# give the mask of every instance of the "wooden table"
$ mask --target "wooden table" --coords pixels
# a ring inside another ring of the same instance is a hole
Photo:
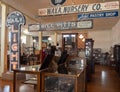
[[[16,92],[16,83],[17,79],[16,81],[17,75],[16,77],[17,73],[19,73],[29,74],[33,74],[37,75],[37,92],[40,92],[40,71],[36,71],[28,70],[14,70],[13,81],[13,92]]]

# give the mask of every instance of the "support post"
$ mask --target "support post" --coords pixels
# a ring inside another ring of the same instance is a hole
[[[57,46],[57,32],[55,32],[55,46]]]
[[[42,32],[40,30],[39,35],[39,43],[40,55],[40,62],[42,62]]]
[[[2,7],[1,13],[2,11],[1,15],[2,13],[1,19],[2,17],[1,22],[1,51],[0,64],[0,77],[1,75],[1,74],[7,70],[6,67],[7,69],[7,39],[8,35],[7,37],[8,32],[6,30],[6,26],[5,28],[6,22],[7,8],[5,4],[1,3],[1,9]]]

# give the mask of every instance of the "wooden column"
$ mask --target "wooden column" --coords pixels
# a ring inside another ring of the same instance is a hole
[[[54,41],[56,42],[54,42],[55,44],[53,45],[57,46],[57,32],[55,32],[55,37],[54,35],[55,39]]]
[[[39,43],[40,55],[40,63],[42,60],[42,32],[39,32]]]
[[[2,15],[1,19],[2,17],[1,22],[1,35],[0,33],[1,37],[1,56],[0,60],[1,58],[0,62],[1,60],[0,65],[0,77],[2,73],[8,70],[7,67],[8,66],[7,59],[7,44],[8,40],[7,42],[8,36],[8,30],[7,32],[5,25],[6,27],[6,22],[7,10],[7,6],[5,4],[1,3],[1,9],[2,7],[1,15],[2,13],[1,17]]]
[[[42,47],[42,32],[39,32],[39,48],[41,51]]]

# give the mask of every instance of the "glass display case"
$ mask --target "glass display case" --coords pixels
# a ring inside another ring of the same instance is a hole
[[[40,81],[41,77],[41,72],[46,70],[48,69],[50,64],[52,61],[54,55],[49,54],[45,57],[44,61],[45,62],[40,65],[35,65],[23,67],[19,68],[21,69],[14,70],[13,75],[13,92],[28,92],[27,88],[28,89],[31,89],[31,92],[36,92],[34,91],[41,92],[41,85],[42,87],[41,83],[41,79]],[[18,78],[21,77],[17,75],[19,74],[22,74],[22,77],[24,74],[24,78]],[[26,89],[23,89],[24,88]]]
[[[13,92],[27,92],[27,89],[31,89],[31,92],[34,92],[34,87],[35,89],[36,85],[38,85],[36,89],[38,92],[40,92],[40,72],[38,71],[31,71],[23,70],[25,71],[21,70],[14,70],[13,83]],[[23,73],[25,77],[23,78],[17,79],[21,76],[17,76],[18,74],[22,74],[23,76]],[[29,74],[29,79],[28,77]],[[26,89],[23,89],[24,88]]]
[[[60,64],[57,69],[53,71],[52,72],[51,67],[45,68],[47,69],[41,70],[39,71],[40,66],[33,66],[29,67],[21,68],[21,70],[14,70],[13,83],[13,92],[28,92],[27,89],[31,89],[31,92],[63,92],[85,92],[86,88],[86,64],[83,59],[77,58],[76,58],[63,64]],[[16,76],[19,74],[23,74],[24,76],[24,78],[18,79],[20,76]],[[23,89],[24,88],[26,89]]]
[[[70,68],[80,69],[84,69],[86,65],[86,59],[84,58],[77,57],[72,59],[68,62],[67,66]]]
[[[91,74],[95,72],[95,67],[94,63],[95,63],[93,59],[93,48],[94,40],[90,38],[88,39],[86,39],[85,42],[85,53],[87,64],[87,71],[86,69],[87,73],[87,80],[90,81],[92,76]]]
[[[51,76],[46,76],[45,79],[45,85],[44,83],[45,87],[45,91],[43,92],[74,92],[75,88],[75,84],[74,86],[75,82],[75,79],[73,78],[57,77]]]
[[[120,45],[116,44],[115,46],[114,44],[114,56],[115,64],[115,68],[116,72],[118,72],[120,76]]]
[[[48,71],[44,71],[41,73],[42,77],[42,90],[40,91],[45,92],[85,92],[86,88],[86,76],[85,78],[86,74],[85,76],[86,72],[85,72],[86,70],[85,65],[83,66],[85,67],[81,66],[82,68],[74,68],[66,67],[67,73],[65,72],[64,74],[63,72],[61,73],[57,72],[57,71],[54,73]]]
[[[103,59],[102,58],[103,56],[102,55],[101,48],[94,48],[93,50],[93,54],[94,60],[96,64],[100,64]]]
[[[91,58],[93,53],[93,45],[94,41],[91,39],[86,39],[85,42],[85,54],[87,58]]]

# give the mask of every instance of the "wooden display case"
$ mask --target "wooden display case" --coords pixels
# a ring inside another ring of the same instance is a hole
[[[54,73],[47,71],[45,71],[41,72],[42,76],[42,81],[41,79],[42,83],[42,90],[40,91],[45,92],[85,92],[86,90],[86,76],[85,78],[86,74],[86,70],[85,66],[80,69],[72,68],[68,68],[67,66],[67,74],[66,71],[64,75],[64,73],[57,73],[59,72]]]
[[[37,92],[40,92],[40,71],[25,70],[24,70],[14,70],[13,83],[13,92],[22,92],[22,89],[20,88],[25,87],[27,88],[24,90],[23,91],[25,92],[26,89],[31,89],[30,88],[28,85],[34,85],[32,87],[34,88],[31,90],[34,90],[32,91],[37,90]],[[29,78],[25,78],[27,77],[17,80],[17,74],[25,74],[25,76],[29,74]],[[29,84],[27,85],[25,86],[24,84]]]
[[[40,70],[40,66],[32,66],[28,68],[25,68],[25,70],[14,70],[13,85],[13,92],[27,92],[27,91],[20,88],[26,87],[24,88],[26,89],[31,89],[32,92],[36,91],[37,89],[37,92],[85,92],[86,90],[86,65],[87,64],[83,63],[83,59],[73,59],[73,60],[66,63],[62,64],[59,65],[57,71],[54,71],[54,72],[50,70],[52,68],[48,68]],[[23,78],[19,80],[17,74],[24,74],[25,76],[24,80]]]

